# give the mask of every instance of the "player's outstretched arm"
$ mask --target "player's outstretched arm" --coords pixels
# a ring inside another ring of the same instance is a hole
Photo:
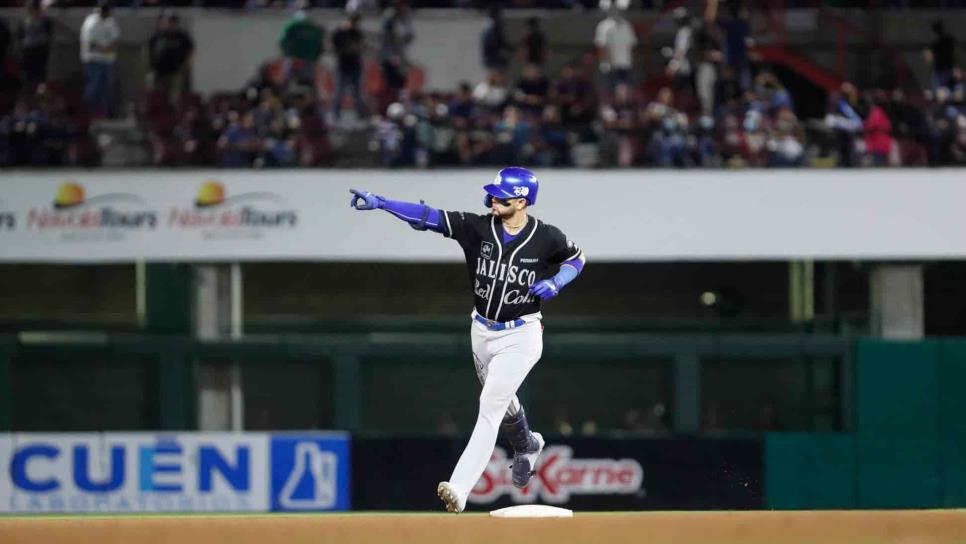
[[[568,284],[576,278],[582,271],[586,261],[582,252],[580,252],[574,257],[562,263],[557,274],[549,279],[538,282],[531,286],[529,292],[543,300],[546,300],[555,296]]]
[[[417,230],[430,230],[444,234],[447,233],[445,221],[440,210],[428,206],[423,203],[412,203],[388,199],[370,192],[350,189],[351,197],[350,206],[358,210],[367,210],[382,209],[404,221]]]

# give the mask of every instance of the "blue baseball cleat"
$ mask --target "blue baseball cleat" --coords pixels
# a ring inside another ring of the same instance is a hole
[[[544,447],[545,442],[541,434],[537,432],[533,432],[530,447],[528,450],[520,452],[515,451],[511,467],[512,471],[512,481],[514,485],[519,488],[523,488],[527,486],[535,472],[536,463]]]

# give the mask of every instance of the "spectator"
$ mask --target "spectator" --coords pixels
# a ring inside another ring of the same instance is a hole
[[[966,105],[966,71],[961,67],[957,66],[952,69],[952,76],[949,85],[953,100],[961,106]]]
[[[891,122],[883,108],[886,100],[885,91],[879,90],[875,94],[872,106],[863,124],[864,134],[865,151],[872,167],[888,167],[894,143]]]
[[[961,166],[966,165],[966,113],[961,113],[956,118],[956,123],[954,129],[954,138],[951,147],[952,163]]]
[[[628,167],[634,164],[638,145],[637,136],[639,129],[637,103],[634,99],[630,86],[625,83],[620,83],[615,87],[613,102],[601,108],[601,121],[606,132],[605,136],[607,144],[616,149],[616,164],[621,167]]]
[[[248,167],[253,166],[261,151],[262,145],[255,128],[255,119],[253,113],[249,112],[240,115],[233,110],[229,116],[229,125],[218,141],[218,148],[220,152],[220,163],[222,167]]]
[[[490,10],[489,21],[481,36],[481,44],[483,67],[489,71],[505,71],[509,61],[509,54],[512,49],[505,35],[502,17],[499,8],[495,7]]]
[[[455,130],[452,122],[454,118],[450,114],[448,106],[444,104],[441,97],[434,95],[432,101],[427,118],[423,120],[418,133],[418,139],[424,147],[424,151],[417,152],[417,165],[421,166],[432,165],[456,164],[458,160],[455,143]]]
[[[0,162],[3,166],[17,166],[30,165],[34,163],[32,150],[36,148],[38,142],[37,133],[37,126],[40,121],[36,112],[31,110],[30,106],[25,100],[21,100],[16,103],[12,112],[0,120],[0,135],[3,141],[2,154]]]
[[[746,154],[745,137],[742,127],[741,116],[734,112],[728,112],[727,114],[721,115],[717,118],[716,124],[720,131],[720,136],[717,140],[719,152],[723,163],[730,167],[740,167],[745,166],[745,162],[744,158]]]
[[[293,129],[297,129],[297,123],[290,126],[288,117],[281,115],[273,118],[262,140],[263,144],[262,149],[261,163],[256,162],[256,166],[283,167],[289,167],[295,164],[297,157],[296,139]]]
[[[545,34],[540,27],[540,23],[538,17],[529,17],[526,22],[526,29],[521,44],[521,54],[524,64],[531,64],[543,68],[546,62],[547,44],[547,39]]]
[[[175,98],[189,90],[189,62],[194,50],[194,42],[187,32],[180,27],[180,21],[178,15],[173,12],[162,13],[158,23],[158,28],[149,40],[148,45],[149,64],[151,68],[154,88],[168,92]]]
[[[332,36],[333,49],[337,58],[337,77],[336,90],[332,108],[334,114],[337,119],[341,116],[342,103],[347,89],[351,89],[354,106],[360,118],[365,117],[367,109],[364,101],[362,89],[362,70],[363,66],[362,53],[365,46],[363,33],[359,30],[360,15],[352,12]]]
[[[298,8],[290,20],[285,24],[279,39],[279,45],[286,63],[286,79],[293,78],[299,83],[306,87],[314,88],[318,78],[318,62],[324,51],[324,40],[325,32],[323,27],[310,18],[305,10],[308,2],[304,0],[297,2]]]
[[[58,117],[56,107],[46,95],[42,93],[18,101],[12,113],[0,119],[0,165],[15,166],[50,166],[59,165],[65,162],[68,143],[67,138],[67,127]]]
[[[782,107],[776,114],[776,122],[766,145],[768,150],[767,163],[768,167],[796,167],[804,165],[805,153],[803,131],[793,111],[788,107]]]
[[[543,110],[538,137],[535,143],[534,158],[534,164],[557,167],[571,166],[572,162],[570,149],[571,143],[569,134],[562,122],[558,107],[550,103]]]
[[[705,115],[699,118],[698,122],[693,124],[691,136],[687,140],[690,153],[694,164],[707,168],[716,168],[721,166],[721,160],[717,142],[715,140],[715,130],[714,120],[711,116]]]
[[[15,61],[11,56],[11,47],[13,43],[13,36],[4,18],[0,16],[0,114],[5,114],[12,111],[16,95],[20,87],[18,68]]]
[[[448,113],[452,118],[468,119],[474,114],[474,105],[471,86],[468,82],[462,81],[459,85],[456,95],[451,101],[448,107]]]
[[[381,66],[385,90],[383,104],[387,105],[398,100],[400,92],[405,88],[408,69],[408,61],[405,50],[414,39],[414,34],[406,0],[392,0],[391,5],[386,11],[382,24]]]
[[[928,162],[928,133],[924,111],[910,103],[902,90],[897,88],[892,91],[890,100],[884,107],[887,116],[893,124],[893,133],[898,149],[899,156],[898,161],[899,165],[920,166],[926,166]]]
[[[695,89],[704,115],[712,115],[716,104],[715,92],[718,78],[719,67],[723,59],[713,26],[713,18],[706,17],[704,21],[695,32],[694,41],[695,57],[697,61],[697,66],[695,70]]]
[[[790,94],[782,85],[774,73],[767,71],[762,71],[755,77],[755,93],[756,97],[761,103],[767,113],[772,114],[783,108],[793,110],[793,102]]]
[[[400,126],[406,113],[405,106],[399,102],[388,105],[385,116],[380,117],[375,126],[373,137],[373,146],[378,154],[379,165],[383,167],[395,166],[399,156],[402,138],[402,130]]]
[[[945,87],[939,87],[935,93],[927,119],[929,147],[929,161],[931,165],[944,165],[953,163],[952,151],[957,138],[959,110],[956,106],[950,103],[951,92]]]
[[[515,104],[522,109],[526,114],[539,116],[543,109],[547,100],[550,90],[550,83],[537,64],[529,64],[524,67],[522,75],[513,96]]]
[[[254,108],[250,110],[253,116],[254,127],[259,136],[263,138],[267,137],[271,131],[271,127],[279,120],[284,120],[285,114],[281,102],[276,94],[269,88],[263,88],[260,93],[258,103]]]
[[[673,88],[679,91],[692,88],[692,66],[690,57],[692,53],[693,30],[687,9],[683,7],[677,7],[673,13],[674,20],[677,27],[674,40],[674,45],[667,68],[667,72],[672,78]]]
[[[747,12],[743,7],[740,0],[728,2],[729,16],[719,19],[718,25],[721,29],[724,37],[724,61],[733,70],[737,80],[743,89],[749,88],[751,84],[751,73],[748,48],[753,42],[750,33],[750,25]]]
[[[674,107],[674,94],[670,88],[665,87],[660,89],[656,100],[648,105],[645,112],[645,121],[650,132],[649,152],[652,163],[661,167],[683,167],[691,165],[691,159],[686,152],[686,140],[688,128],[687,117]]]
[[[434,163],[438,154],[444,154],[445,143],[441,137],[442,132],[439,128],[442,118],[447,115],[445,105],[441,104],[438,97],[433,94],[425,94],[415,111],[417,121],[414,128],[415,144],[413,162],[417,168],[426,168]]]
[[[720,66],[720,75],[715,83],[714,96],[714,116],[720,120],[723,116],[736,113],[743,95],[742,87],[733,68],[725,63]]]
[[[472,123],[464,128],[457,127],[455,139],[460,160],[463,165],[480,165],[496,163],[496,142],[493,129],[493,120],[494,114],[485,109],[481,114],[472,119]]]
[[[114,67],[117,57],[117,50],[120,38],[120,31],[116,22],[112,16],[112,2],[108,0],[100,0],[93,12],[86,17],[81,28],[80,37],[81,48],[80,55],[84,68],[85,78],[84,99],[96,117],[110,116],[113,112],[114,104]]]
[[[945,31],[943,20],[936,20],[932,26],[932,30],[936,37],[928,49],[924,51],[926,62],[932,67],[933,81],[933,90],[943,87],[947,87],[950,83],[955,62],[955,52],[956,46],[954,38]]]
[[[47,69],[53,35],[53,22],[46,14],[42,0],[29,0],[27,4],[27,14],[20,22],[17,28],[17,40],[21,58],[21,65],[25,82],[29,88],[33,89],[38,84],[47,81]]]
[[[213,161],[212,145],[214,140],[211,124],[205,120],[203,109],[192,107],[187,109],[178,124],[174,128],[173,132],[174,140],[181,144],[179,163],[200,166],[210,165]]]
[[[587,125],[594,119],[594,96],[590,83],[577,72],[577,68],[572,64],[568,64],[562,69],[561,76],[554,86],[554,95],[556,103],[559,107],[561,119],[564,125],[572,129]]]
[[[746,113],[742,122],[743,138],[743,142],[742,157],[746,166],[757,167],[767,166],[767,158],[768,131],[766,125],[768,120],[759,110],[749,110]]]
[[[609,80],[609,92],[614,92],[618,84],[630,84],[633,64],[634,49],[637,44],[637,38],[634,30],[630,23],[625,19],[622,11],[611,4],[610,0],[601,0],[602,9],[607,9],[607,17],[597,24],[595,35],[595,44],[598,54],[600,72]]]
[[[480,83],[474,88],[473,95],[474,101],[479,105],[491,111],[498,111],[502,110],[506,103],[509,95],[509,92],[506,86],[503,73],[495,70],[490,72],[486,80]]]
[[[497,161],[502,164],[529,164],[533,149],[531,142],[533,127],[529,121],[522,115],[519,109],[511,105],[504,108],[503,117],[494,127],[494,134],[498,146],[497,153]]]
[[[838,96],[833,98],[830,110],[825,119],[826,126],[833,131],[836,147],[838,153],[837,166],[844,167],[851,167],[856,166],[855,145],[855,140],[858,134],[862,130],[863,122],[857,111],[858,107],[858,92],[850,82],[846,82],[841,85],[841,90]]]

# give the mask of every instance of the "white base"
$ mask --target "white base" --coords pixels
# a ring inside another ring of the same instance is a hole
[[[504,518],[568,518],[573,517],[573,511],[566,509],[557,507],[542,505],[522,505],[499,509],[491,512],[490,516]]]

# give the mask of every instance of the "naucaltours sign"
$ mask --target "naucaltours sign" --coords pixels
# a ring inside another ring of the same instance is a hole
[[[89,263],[151,261],[220,262],[290,260],[317,261],[462,261],[460,248],[438,235],[414,233],[388,214],[350,209],[350,187],[405,201],[426,203],[440,209],[487,214],[482,204],[483,186],[493,179],[494,170],[156,170],[87,170],[6,171],[0,178],[0,262]],[[966,199],[962,169],[778,170],[619,170],[601,171],[537,169],[542,190],[532,213],[555,224],[563,224],[595,262],[756,259],[961,259],[966,257],[966,229],[962,228],[962,204]]]

